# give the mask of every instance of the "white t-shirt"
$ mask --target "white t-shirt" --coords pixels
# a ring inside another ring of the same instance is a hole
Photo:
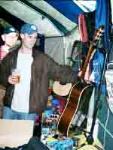
[[[11,106],[12,110],[19,112],[27,112],[25,113],[29,112],[29,99],[30,89],[31,73],[31,65],[33,60],[32,55],[31,53],[27,53],[29,54],[19,52],[18,54],[17,63],[17,70],[19,71],[20,77],[20,81],[19,83],[15,85],[14,96],[13,94],[12,104]]]

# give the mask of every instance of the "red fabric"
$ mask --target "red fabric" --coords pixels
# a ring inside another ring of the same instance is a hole
[[[1,47],[0,50],[0,62],[7,54],[7,52],[3,50],[2,49]]]
[[[78,18],[79,28],[81,40],[83,42],[88,42],[88,36],[86,24],[85,17],[83,14],[80,14]]]

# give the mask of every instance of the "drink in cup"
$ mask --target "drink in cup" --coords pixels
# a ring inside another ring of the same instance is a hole
[[[18,69],[13,69],[12,71],[12,75],[17,77],[18,81],[19,84],[20,80],[20,73]]]

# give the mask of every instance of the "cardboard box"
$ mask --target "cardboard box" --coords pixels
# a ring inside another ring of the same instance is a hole
[[[12,120],[4,119],[0,119],[0,147],[17,147],[28,143],[29,139],[33,136],[33,130],[34,122],[30,120]]]

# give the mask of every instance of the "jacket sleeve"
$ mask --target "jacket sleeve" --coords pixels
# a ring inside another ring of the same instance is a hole
[[[1,61],[0,66],[0,85],[4,86],[5,88],[8,84],[8,77],[10,73],[10,62],[9,55],[8,55]]]
[[[54,61],[52,58],[48,57],[47,59],[48,71],[50,79],[54,80],[58,80],[63,83],[67,83],[72,82],[72,83],[76,81],[77,79],[77,72],[74,72],[70,66],[65,65],[61,65]]]

